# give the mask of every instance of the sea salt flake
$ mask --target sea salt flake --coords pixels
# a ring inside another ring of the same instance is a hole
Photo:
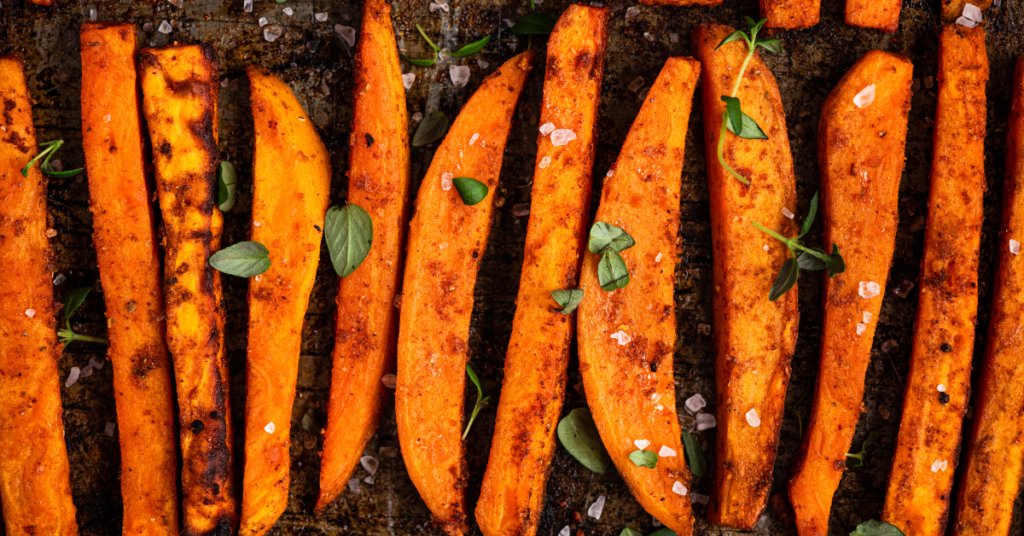
[[[374,477],[372,476],[367,476],[363,481],[368,484],[372,485],[374,482]]]
[[[945,460],[936,459],[931,466],[931,472],[945,471],[948,467],[948,462]]]
[[[697,493],[691,493],[690,498],[691,496],[691,502],[697,504],[708,504],[709,497],[705,495]]]
[[[292,8],[291,7],[287,7],[283,9],[284,14],[290,17],[293,16],[294,12]]]
[[[375,458],[371,456],[364,456],[360,458],[360,463],[363,468],[371,475],[375,474],[379,466],[379,461]]]
[[[319,22],[324,22],[328,21],[328,13],[324,12],[319,12],[321,13],[315,13],[314,16],[315,20]]]
[[[103,121],[108,124],[111,120],[111,116],[112,115],[108,114],[103,117]]]
[[[759,416],[755,408],[751,408],[745,415],[747,421],[750,426],[755,427],[759,427],[761,423]]]
[[[899,347],[898,343],[893,339],[891,339],[886,341],[882,344],[881,349],[884,353],[890,353],[893,351],[898,349]]]
[[[280,26],[276,25],[270,25],[263,28],[264,39],[268,42],[274,42],[278,38],[282,36],[285,30]]]
[[[477,62],[478,66],[482,69],[487,69],[489,65],[488,61],[482,59],[478,59]]]
[[[588,509],[587,514],[591,517],[598,520],[600,519],[606,499],[604,495],[600,495],[595,501]]]
[[[25,315],[30,318],[32,318],[35,316],[36,312],[35,310],[30,308],[25,311]]]
[[[243,11],[246,12],[252,12],[253,8],[253,1],[251,0],[244,0],[243,3]]]
[[[116,429],[116,423],[112,422],[106,422],[105,427],[104,433],[108,436],[113,437]]]
[[[443,191],[449,191],[452,187],[452,183],[454,176],[452,173],[442,173],[441,178],[441,187]]]
[[[866,299],[874,298],[880,294],[880,287],[877,282],[869,281],[861,281],[859,284],[859,296]]]
[[[645,82],[643,76],[639,76],[627,86],[627,90],[628,89],[633,92],[637,92],[641,88],[642,88]]]
[[[571,534],[571,530],[570,526],[567,525],[562,528],[558,534],[558,536],[570,536]]]
[[[958,25],[963,26],[967,28],[974,28],[978,25],[976,22],[964,16],[961,16],[956,19],[955,23]]]
[[[684,403],[685,407],[689,413],[694,414],[698,413],[702,408],[706,407],[706,400],[702,395],[698,393],[693,395],[687,399]]]
[[[394,458],[398,456],[399,451],[397,447],[380,447],[378,451],[378,457],[383,458]]]
[[[262,27],[266,26],[269,22],[267,18],[266,17],[262,17],[258,19],[258,24],[261,28]]]
[[[670,43],[678,43],[679,41],[679,34],[677,33],[671,32],[673,33],[669,33],[669,37]]]
[[[183,0],[168,0],[168,2],[178,8],[183,8],[184,3]]]
[[[91,365],[87,365],[81,369],[80,377],[83,378],[88,377],[92,375],[94,371],[94,369]]]
[[[381,377],[381,381],[384,386],[390,389],[395,389],[397,384],[397,376],[394,374],[386,374]]]
[[[264,429],[267,433],[271,434],[275,432],[276,428],[275,424],[273,422],[269,422],[264,428]]]
[[[864,324],[869,324],[872,318],[872,314],[868,311],[864,311],[862,315],[862,320]]]
[[[672,488],[673,492],[681,496],[685,496],[688,491],[686,487],[680,481],[675,481]]]
[[[538,164],[538,167],[542,169],[548,167],[551,161],[551,158],[547,156],[544,156]]]
[[[983,14],[980,8],[975,5],[967,2],[964,6],[962,13],[962,16],[973,21],[977,23],[983,22]]]
[[[937,387],[938,392],[946,392],[947,389],[945,385],[943,384],[939,384]]]
[[[639,7],[633,6],[627,9],[625,15],[625,22],[628,24],[639,15],[640,11]]]
[[[606,177],[609,178],[613,176],[614,175],[614,171],[613,169],[609,169],[606,174]]]
[[[360,480],[357,478],[353,478],[348,481],[348,487],[353,493],[360,494]]]
[[[677,452],[673,449],[667,446],[663,445],[659,451],[658,454],[659,457],[673,457],[677,456]]]
[[[353,27],[337,24],[334,27],[335,33],[351,47],[355,45],[356,35],[356,31]]]
[[[167,20],[163,20],[159,26],[157,31],[164,34],[168,34],[172,32],[172,28],[171,24]]]
[[[862,323],[857,323],[856,326],[856,332],[858,336],[863,334],[867,329],[866,325]]]
[[[643,35],[648,41],[653,42],[655,39],[654,35],[649,32],[644,32]]]
[[[716,428],[717,423],[715,416],[711,414],[705,413],[699,413],[695,416],[696,428],[699,432],[707,429]]]
[[[795,214],[787,208],[783,207],[780,212],[787,218],[792,220],[795,216]]]
[[[1020,242],[1011,238],[1009,241],[1009,251],[1014,255],[1019,255],[1020,251]]]
[[[97,16],[98,14],[96,9],[90,9],[89,12],[90,21],[95,21],[97,20]]]
[[[629,344],[632,340],[630,336],[623,331],[619,330],[611,335],[611,338],[616,339],[619,346],[623,346]]]
[[[870,84],[859,92],[853,99],[855,105],[860,108],[864,108],[872,104],[876,95],[876,87],[874,84]]]
[[[555,130],[555,126],[552,122],[547,122],[542,125],[539,128],[540,133],[544,136],[546,136]]]
[[[470,77],[470,70],[468,66],[462,65],[449,65],[449,74],[453,84],[456,87],[463,87],[467,85]]]
[[[72,367],[69,372],[69,374],[65,382],[65,387],[69,387],[75,384],[78,380],[82,371],[77,367]]]
[[[94,356],[89,360],[88,364],[97,370],[101,370],[105,364],[105,360],[102,358]]]
[[[413,73],[402,74],[403,85],[407,90],[411,88],[417,76]]]
[[[762,246],[762,247],[765,252],[770,252],[771,248],[766,244]]]
[[[643,450],[647,448],[651,443],[649,440],[642,439],[638,439],[633,442],[636,447],[641,450]]]
[[[576,134],[571,129],[557,129],[552,132],[550,137],[552,145],[557,146],[562,146],[566,145],[577,138]]]
[[[654,262],[659,263],[662,258],[662,253],[660,252],[656,255],[655,260],[656,261]]]

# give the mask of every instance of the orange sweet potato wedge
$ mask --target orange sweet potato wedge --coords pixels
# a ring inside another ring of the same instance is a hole
[[[410,201],[410,158],[405,93],[388,3],[383,0],[365,0],[362,25],[356,58],[352,131],[350,139],[348,201],[368,211],[374,223],[374,234],[370,253],[357,270],[339,281],[331,389],[322,455],[320,491],[315,510],[320,514],[343,492],[352,472],[377,428],[380,412],[386,393],[380,377],[394,370],[398,327],[398,310],[393,304],[400,289],[405,239]]]
[[[719,97],[730,94],[747,52],[744,42],[734,42],[715,49],[734,29],[721,25],[703,25],[693,33],[693,47],[704,68],[702,90],[712,232],[717,404],[717,456],[715,478],[708,515],[714,524],[744,529],[753,528],[767,503],[790,371],[790,362],[796,342],[799,318],[796,287],[775,301],[768,301],[769,290],[789,254],[786,248],[752,225],[754,221],[784,236],[795,236],[796,224],[784,215],[784,209],[797,212],[795,180],[782,102],[775,79],[755,52],[737,92],[744,110],[766,133],[768,140],[743,139],[727,132],[723,153],[729,165],[752,183],[748,187],[732,176],[718,162],[717,151],[725,105]],[[746,415],[755,410],[761,425],[753,426]]]
[[[840,483],[861,409],[866,371],[871,357],[871,347],[891,263],[897,227],[899,182],[903,170],[908,116],[910,110],[912,63],[899,56],[875,50],[864,55],[844,76],[823,105],[818,137],[818,148],[826,249],[837,243],[845,260],[846,271],[825,281],[825,314],[819,371],[811,415],[788,487],[800,536],[826,536],[832,499]],[[865,90],[873,86],[874,96],[869,105],[858,106],[867,102]]]
[[[630,284],[610,292],[602,289],[598,275],[599,254],[585,252],[579,287],[585,292],[578,314],[578,343],[580,364],[587,400],[602,441],[617,469],[642,507],[678,535],[691,535],[693,519],[688,491],[690,482],[676,409],[673,359],[676,337],[673,272],[680,253],[678,243],[680,188],[685,145],[693,94],[700,76],[700,63],[690,58],[669,58],[654,84],[630,130],[609,178],[605,181],[596,220],[617,226],[635,238],[635,245],[621,253],[630,273]],[[638,449],[636,442],[649,442],[647,448],[660,455],[655,468],[635,465],[629,454]]]
[[[0,490],[6,534],[13,536],[48,534],[71,536],[78,534],[69,480],[69,465],[65,446],[59,378],[57,361],[61,353],[56,337],[55,315],[59,311],[53,295],[52,274],[45,268],[52,254],[45,232],[47,225],[47,180],[35,163],[24,177],[20,171],[38,152],[23,62],[17,55],[0,56],[0,100],[4,111],[0,118],[0,192],[0,266],[5,276],[0,279],[0,351]]]
[[[266,272],[249,280],[249,316],[245,421],[245,450],[240,534],[260,536],[271,528],[287,507],[290,476],[290,426],[297,381],[303,324],[318,265],[325,215],[328,208],[331,176],[330,158],[312,122],[290,89],[281,79],[260,66],[249,66],[250,94],[255,133],[251,240],[261,243],[270,251],[272,265]]]
[[[768,19],[764,27],[780,29],[801,29],[808,28],[817,24],[819,20],[820,4],[822,0],[760,0],[761,16]]]
[[[492,222],[494,196],[513,113],[536,53],[531,50],[511,58],[487,79],[463,107],[433,159],[420,188],[410,226],[404,275],[397,357],[396,415],[401,450],[410,478],[441,527],[452,536],[467,532],[465,494],[467,476],[463,441],[464,393],[470,318],[473,307],[473,291]],[[489,191],[483,200],[471,206],[465,204],[451,181],[468,177],[486,185]]]
[[[944,535],[955,469],[959,453],[962,421],[970,400],[972,363],[978,296],[978,267],[983,218],[983,195],[986,189],[984,144],[987,114],[985,89],[989,74],[984,29],[947,24],[940,35],[938,85],[929,206],[920,279],[920,290],[912,353],[902,415],[882,519],[915,536],[937,536]]]
[[[233,439],[229,403],[229,377],[224,345],[224,316],[219,273],[209,266],[208,257],[219,249],[224,217],[215,205],[218,160],[217,135],[218,56],[213,46],[202,44],[141,50],[137,58],[143,97],[143,108],[153,148],[157,190],[162,215],[165,254],[164,281],[168,345],[174,366],[179,408],[184,532],[189,536],[230,534],[236,530],[238,504],[233,457]]]
[[[1024,332],[1020,328],[1020,316],[1024,310],[1024,266],[1019,255],[1019,244],[1024,241],[1024,126],[1024,57],[1017,60],[1006,153],[1006,176],[1003,193],[1003,211],[999,242],[999,267],[996,276],[985,358],[974,402],[973,430],[968,434],[965,466],[961,474],[952,533],[956,536],[1007,536],[1013,522],[1013,503],[1018,494],[1024,459],[1024,444],[1020,440],[1020,431],[1024,429],[1024,415],[1019,410],[1024,390]]]
[[[890,33],[896,31],[898,26],[902,0],[846,0],[845,11],[845,21],[847,25],[881,30]]]
[[[723,0],[639,0],[642,4],[654,6],[716,6],[722,3]]]
[[[86,23],[81,27],[82,77],[81,99],[83,144],[88,175],[95,244],[108,320],[109,358],[112,362],[121,451],[121,488],[124,505],[123,534],[128,535],[178,535],[177,445],[172,367],[165,340],[164,301],[161,285],[161,263],[151,197],[144,170],[143,145],[135,58],[136,37],[134,24]]]
[[[564,315],[553,307],[552,290],[576,288],[589,213],[598,110],[607,40],[608,9],[573,4],[560,17],[548,41],[544,92],[540,123],[574,131],[577,138],[565,146],[554,147],[549,136],[540,134],[525,251],[525,262],[522,270],[512,334],[505,361],[505,372],[490,455],[476,512],[476,520],[485,536],[534,536],[544,501],[545,484],[556,444],[555,431],[562,406],[573,324],[571,315]]]

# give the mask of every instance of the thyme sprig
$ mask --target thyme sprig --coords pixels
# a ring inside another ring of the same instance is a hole
[[[429,67],[434,65],[438,58],[438,53],[442,51],[426,34],[422,27],[418,23],[415,26],[417,30],[431,48],[432,54],[432,58],[420,59],[410,58],[402,54],[402,58],[414,65],[425,67]],[[491,41],[491,36],[486,36],[482,39],[464,46],[451,53],[445,53],[450,56],[461,58],[470,56],[479,52]]]
[[[78,287],[70,290],[63,294],[61,301],[63,302],[62,314],[66,327],[58,330],[58,339],[66,346],[75,341],[103,344],[109,344],[107,338],[96,337],[75,333],[72,329],[70,323],[70,319],[76,310],[81,306],[92,289],[91,287]]]
[[[52,168],[50,161],[56,152],[64,144],[64,140],[51,140],[51,141],[39,143],[39,147],[46,147],[41,151],[24,166],[21,171],[23,177],[28,177],[28,173],[31,166],[39,160],[43,159],[39,166],[41,171],[47,175],[57,178],[68,178],[73,177],[83,172],[85,168],[80,168],[64,171],[58,171]]]

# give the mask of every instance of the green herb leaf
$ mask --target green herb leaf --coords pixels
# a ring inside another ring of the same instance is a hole
[[[726,44],[739,40],[746,40],[746,35],[742,30],[737,30],[729,34],[726,38],[725,38],[716,46],[715,50],[717,50]]]
[[[562,314],[567,315],[573,312],[581,302],[584,296],[584,291],[580,289],[563,289],[552,291],[551,295],[559,306]]]
[[[830,261],[826,261],[826,265],[830,278],[845,271],[846,267],[844,259],[841,255],[837,244],[833,244],[833,252],[828,255]]]
[[[327,211],[325,225],[325,236],[332,263],[337,274],[341,277],[346,277],[356,270],[365,259],[371,248],[373,237],[373,223],[369,214],[363,209],[357,205],[351,203],[343,207],[332,207]]]
[[[770,289],[769,296],[769,301],[775,301],[780,297],[793,288],[797,281],[799,268],[797,266],[792,256],[784,262],[774,283]]]
[[[451,56],[461,58],[473,55],[479,52],[487,45],[491,38],[490,36],[487,36],[476,42],[464,46],[449,55]]]
[[[289,0],[276,0],[277,3],[282,4],[287,2]]]
[[[449,124],[449,120],[443,112],[439,111],[432,111],[419,124],[412,140],[412,147],[418,147],[423,146],[443,138],[447,131]]]
[[[801,252],[797,258],[797,264],[800,269],[810,270],[813,271],[822,270],[826,268],[826,263],[819,258],[809,253]],[[824,254],[826,253],[820,248],[812,248],[812,250]]]
[[[467,374],[474,385],[477,391],[475,404],[461,438],[465,440],[472,425],[480,411],[487,406],[491,396],[483,397],[484,390],[478,377],[474,370],[467,364],[466,369]]]
[[[41,170],[47,175],[56,178],[70,178],[76,176],[85,171],[85,168],[80,168],[64,171],[56,171],[49,167],[42,167],[41,165]]]
[[[707,471],[707,463],[705,459],[701,448],[695,436],[686,430],[682,430],[682,437],[685,449],[687,462],[691,473],[694,477],[699,478]]]
[[[727,128],[732,132],[738,136],[743,137],[744,127],[742,116],[744,115],[741,109],[740,99],[724,95],[720,97],[722,101],[726,103]]]
[[[798,236],[798,238],[803,237],[810,229],[813,223],[819,204],[819,194],[815,193],[809,205],[808,213],[803,222],[801,232]]]
[[[810,388],[805,388],[800,398],[795,403],[785,407],[785,411],[790,412],[794,414],[798,422],[799,437],[802,441],[803,426],[802,422],[801,405],[804,399],[811,390]]]
[[[653,469],[656,468],[658,460],[658,455],[652,451],[640,450],[636,450],[629,455],[629,459],[638,467],[645,467]]]
[[[63,140],[50,140],[52,141],[39,143],[39,146],[44,148],[22,168],[21,172],[24,178],[28,176],[28,171],[34,163],[42,159],[42,161],[39,166],[41,171],[47,175],[57,178],[69,178],[84,172],[84,167],[66,171],[57,171],[52,168],[50,161],[58,149],[60,149],[64,142]]]
[[[869,520],[858,525],[854,531],[850,533],[850,536],[906,536],[900,529],[886,522],[874,520]]]
[[[611,463],[610,458],[601,440],[595,424],[589,410],[585,408],[579,408],[573,410],[558,423],[557,430],[558,438],[565,449],[578,461],[590,470],[603,475]]]
[[[610,249],[616,252],[621,252],[635,245],[635,240],[627,233],[619,227],[602,221],[597,221],[591,228],[589,236],[588,248],[591,253],[603,253],[605,250]]]
[[[654,532],[649,534],[648,536],[677,536],[677,533],[665,527],[664,527]]]
[[[440,48],[435,44],[433,42],[426,34],[422,27],[417,23],[415,26],[418,32],[424,39],[432,49],[436,52],[440,51]]]
[[[468,206],[472,206],[481,202],[487,197],[489,190],[487,186],[481,182],[469,177],[457,177],[452,180],[453,184],[464,204]]]
[[[866,455],[867,449],[872,443],[876,441],[879,435],[877,431],[872,430],[864,441],[863,440],[861,451],[855,454],[847,453],[845,457],[857,459],[858,463],[852,467],[857,468],[864,466],[864,456]]]
[[[620,532],[619,536],[644,536],[640,532],[628,527],[626,527]]]
[[[628,268],[620,255],[612,249],[606,249],[603,254],[598,266],[598,273],[599,283],[604,291],[613,291],[617,289],[626,287],[630,280]]]
[[[741,111],[741,117],[742,133],[735,133],[731,119],[725,121],[726,126],[729,131],[743,139],[753,139],[766,140],[768,137],[754,120],[749,116]],[[729,97],[722,97],[725,99]]]
[[[764,18],[756,22],[749,16],[744,16],[744,19],[749,29],[749,33],[753,38],[760,31],[763,26],[768,20]]]
[[[781,41],[776,38],[772,38],[768,39],[756,40],[755,48],[759,46],[773,53],[782,53],[782,48]]]
[[[232,245],[217,252],[210,256],[209,261],[210,266],[223,273],[245,278],[257,276],[267,271],[271,265],[268,249],[261,243],[253,241],[244,241]]]
[[[509,31],[510,35],[539,35],[550,34],[553,30],[558,18],[557,15],[537,12],[532,12],[517,20]]]
[[[424,67],[428,67],[433,66],[436,62],[438,58],[437,53],[433,51],[433,57],[425,59],[417,59],[408,57],[404,54],[400,54],[403,59],[412,64],[417,66]],[[412,145],[417,146],[415,143]]]
[[[81,306],[88,295],[92,291],[92,287],[78,287],[67,291],[61,296],[61,301],[64,305],[62,311],[66,326],[70,329],[69,319],[80,306]]]
[[[218,170],[218,191],[217,202],[219,209],[223,212],[231,210],[235,204],[237,199],[237,173],[232,163],[228,161],[221,161]]]

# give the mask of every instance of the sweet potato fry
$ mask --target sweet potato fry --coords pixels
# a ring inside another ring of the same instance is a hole
[[[768,500],[792,357],[796,341],[799,317],[796,288],[771,303],[768,293],[789,251],[751,224],[756,222],[785,236],[796,235],[796,224],[782,213],[784,209],[797,210],[795,179],[781,97],[773,76],[755,52],[737,94],[745,111],[766,133],[768,140],[742,139],[727,132],[723,153],[730,166],[752,182],[749,187],[727,173],[718,160],[717,151],[725,105],[719,98],[730,93],[748,50],[743,42],[734,42],[713,50],[734,29],[721,25],[703,25],[693,33],[693,47],[704,68],[702,90],[712,230],[717,403],[718,424],[716,474],[708,515],[711,523],[750,530],[757,521]],[[746,415],[755,409],[761,426],[751,426]]]
[[[123,535],[178,535],[177,444],[172,370],[166,344],[160,256],[155,231],[151,196],[144,170],[143,146],[135,59],[136,37],[134,24],[86,23],[81,27],[83,146],[88,174],[94,231],[93,235],[108,320],[109,358],[112,362],[121,449],[121,488],[124,505]]]
[[[46,268],[51,251],[45,232],[47,225],[47,180],[35,163],[25,178],[20,170],[38,154],[29,96],[24,77],[24,64],[17,55],[0,56],[0,100],[4,109],[0,121],[0,200],[0,267],[5,275],[0,280],[0,443],[0,490],[6,534],[13,536],[47,534],[73,536],[78,533],[69,480],[69,467],[65,444],[57,361],[61,352],[56,338],[55,317],[57,312],[50,273]]]
[[[911,91],[912,64],[903,57],[875,50],[867,53],[847,72],[823,105],[818,136],[818,147],[826,250],[838,243],[846,264],[846,271],[825,281],[825,314],[818,379],[809,423],[788,487],[800,536],[826,536],[832,500],[846,466],[846,459],[861,411],[866,369],[870,361],[872,342],[891,263],[897,227],[899,182],[903,169]],[[870,87],[875,91],[872,101],[865,96]]]
[[[451,536],[463,534],[467,531],[465,504],[466,471],[463,440],[464,392],[470,317],[473,307],[473,290],[493,218],[493,201],[513,112],[536,53],[531,50],[512,58],[486,80],[464,106],[433,159],[420,188],[408,240],[397,351],[398,359],[396,410],[400,446],[410,478],[441,527]],[[467,207],[451,181],[459,177],[473,178],[489,188],[485,200]]]
[[[640,0],[641,4],[656,6],[715,6],[721,4],[723,0]]]
[[[817,24],[819,20],[820,4],[821,0],[760,0],[760,8],[762,17],[768,18],[765,24],[766,28],[789,29],[799,29],[808,28]]]
[[[489,460],[476,513],[477,522],[486,536],[534,536],[543,506],[546,479],[556,444],[555,433],[563,402],[570,343],[574,326],[570,317],[554,309],[551,291],[576,287],[588,218],[598,109],[607,39],[607,9],[573,4],[561,15],[549,39],[544,94],[540,122],[573,131],[578,137],[567,145],[555,147],[547,136],[540,134],[525,252],[512,335],[505,360],[505,373]]]
[[[329,155],[314,126],[288,86],[265,68],[250,65],[247,70],[255,132],[251,239],[268,247],[273,263],[266,272],[249,280],[249,316],[245,421],[245,454],[240,534],[257,536],[266,533],[285,510],[288,500],[290,461],[290,426],[297,381],[303,323],[317,270],[325,216],[329,203],[331,172]]]
[[[947,24],[940,35],[938,85],[931,182],[914,341],[902,415],[882,519],[915,536],[938,536],[945,533],[955,465],[959,454],[962,419],[970,400],[972,363],[978,297],[977,293],[979,250],[983,218],[983,195],[985,190],[984,153],[988,67],[984,29]]]
[[[394,369],[398,327],[398,311],[394,304],[400,288],[410,196],[410,160],[405,92],[388,3],[383,0],[365,0],[361,33],[356,59],[352,132],[350,137],[348,201],[368,211],[374,221],[374,235],[370,253],[356,271],[339,281],[331,389],[320,476],[320,492],[316,507],[318,514],[327,508],[342,492],[367,444],[377,429],[380,411],[386,394],[380,377]]]
[[[943,21],[949,23],[955,22],[963,13],[964,7],[969,3],[977,7],[983,12],[992,6],[993,0],[942,0],[942,5],[941,16]]]
[[[654,84],[626,138],[611,177],[605,180],[596,220],[618,226],[633,237],[636,245],[621,253],[630,273],[631,284],[609,293],[601,288],[598,276],[599,255],[586,251],[579,283],[585,294],[578,313],[578,339],[580,366],[589,407],[608,454],[639,503],[658,520],[681,536],[691,535],[693,519],[688,491],[691,476],[683,457],[684,449],[676,411],[673,357],[676,341],[674,290],[674,269],[680,253],[677,238],[680,218],[679,205],[684,150],[694,90],[700,77],[700,63],[690,58],[669,58]],[[639,439],[649,441],[651,450],[660,455],[655,469],[635,465],[629,457]]]
[[[902,0],[846,0],[845,13],[845,21],[847,25],[881,30],[890,33],[896,31],[898,26]]]
[[[1013,520],[1013,504],[1018,493],[1024,458],[1024,444],[1020,440],[1020,431],[1024,429],[1024,415],[1019,410],[1024,384],[1024,333],[1020,328],[1020,315],[1024,307],[1024,270],[1019,254],[1019,243],[1024,240],[1024,114],[1024,56],[1017,61],[1006,153],[1006,179],[1004,183],[1002,224],[999,242],[999,269],[996,276],[985,358],[978,390],[973,403],[974,413],[972,432],[968,437],[965,467],[961,475],[952,535],[957,536],[1005,536],[1009,534]]]
[[[183,463],[182,482],[184,531],[187,536],[232,533],[237,525],[238,502],[233,463],[233,439],[229,403],[229,375],[223,340],[224,315],[219,273],[209,266],[208,257],[219,248],[224,216],[214,205],[219,159],[217,141],[218,58],[214,47],[203,44],[141,50],[138,56],[144,111],[153,148],[156,180],[162,217],[165,253],[164,286],[168,345],[173,361],[178,394],[181,451]]]

